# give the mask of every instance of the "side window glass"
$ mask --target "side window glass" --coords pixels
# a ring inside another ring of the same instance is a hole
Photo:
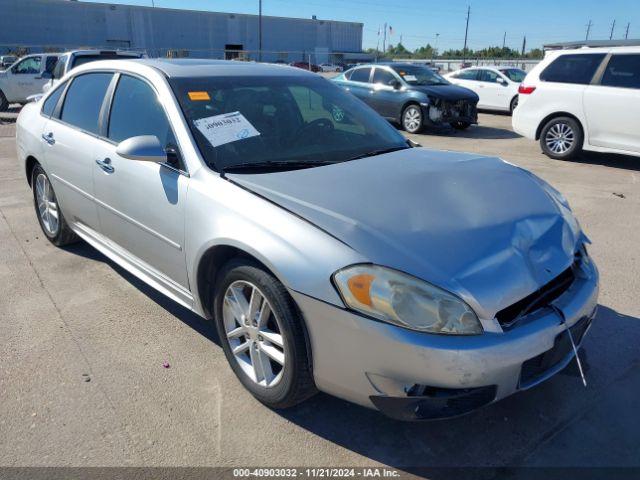
[[[109,73],[91,73],[75,77],[67,92],[63,106],[61,116],[61,120],[69,124],[77,127],[85,131],[96,134],[98,133],[98,121],[101,108],[105,95],[113,74]]]
[[[483,70],[485,69],[481,70],[480,69],[479,80],[485,82],[496,83],[498,80],[498,75],[497,73],[490,70]]]
[[[109,123],[108,138],[118,143],[132,137],[146,135],[155,135],[163,146],[175,145],[176,141],[165,113],[158,101],[156,93],[147,83],[137,78],[122,74],[117,86],[112,103]]]
[[[371,70],[371,68],[367,67],[365,68],[359,68],[354,70],[350,78],[351,81],[368,83],[369,81],[370,74]]]
[[[12,69],[13,74],[37,74],[40,72],[41,58],[39,55],[34,57],[29,57],[16,64]]]
[[[45,101],[42,108],[42,114],[49,117],[52,116],[56,106],[66,86],[67,82],[58,86],[49,96]]]
[[[465,70],[467,71],[460,72],[456,77],[456,78],[464,80],[476,80],[478,76],[478,70]]]
[[[601,83],[604,86],[627,88],[640,89],[640,54],[628,54],[624,55],[613,55],[610,60],[604,73]]]
[[[374,84],[381,84],[389,86],[393,85],[397,81],[393,74],[381,68],[377,68],[374,70],[373,81]]]
[[[555,59],[540,75],[541,80],[549,82],[577,84],[581,84],[585,85],[590,83],[598,67],[606,54],[568,54],[562,55]]]
[[[353,70],[348,70],[348,71],[344,73],[344,77],[348,80],[350,79],[353,72]]]
[[[49,56],[46,58],[45,71],[49,73],[53,73],[54,70],[57,63],[58,57],[56,56]]]
[[[55,79],[59,79],[63,77],[65,73],[65,67],[67,59],[67,57],[62,56],[56,63],[53,72],[53,78]]]

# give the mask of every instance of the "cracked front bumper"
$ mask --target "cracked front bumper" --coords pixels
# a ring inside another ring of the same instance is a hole
[[[598,291],[598,272],[592,263],[590,275],[578,280],[553,303],[556,308],[544,308],[530,314],[527,321],[509,331],[471,336],[434,335],[409,330],[374,320],[317,300],[297,292],[291,292],[303,314],[310,337],[314,377],[317,387],[322,391],[402,419],[429,419],[460,415],[546,380],[565,367],[573,358],[573,350],[547,364],[538,362],[546,352],[552,351],[566,330],[582,321],[591,322],[596,310]],[[527,372],[538,365],[535,375],[523,379],[523,364]],[[423,415],[410,415],[412,409],[414,413],[422,411]],[[579,336],[581,340],[588,328]]]

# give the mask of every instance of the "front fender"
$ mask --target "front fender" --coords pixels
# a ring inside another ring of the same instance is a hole
[[[252,256],[264,264],[287,288],[335,305],[342,305],[342,301],[331,283],[331,275],[337,270],[351,264],[367,261],[347,245],[285,209],[221,177],[214,172],[203,170],[191,178],[186,207],[185,244],[188,275],[196,309],[201,313],[206,310],[200,297],[202,279],[198,275],[200,265],[209,249],[222,245],[236,248]]]

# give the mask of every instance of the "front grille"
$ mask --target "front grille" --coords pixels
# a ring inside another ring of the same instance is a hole
[[[506,330],[510,328],[521,318],[528,314],[548,305],[566,292],[573,283],[575,279],[574,269],[578,268],[579,257],[577,257],[573,264],[548,283],[528,296],[498,312],[496,318],[503,329]]]
[[[572,353],[573,348],[566,329],[557,336],[551,349],[535,357],[524,362],[522,366],[521,375],[520,386],[525,387],[532,384],[550,370],[566,359],[568,355]],[[579,345],[583,337],[591,322],[591,318],[585,317],[579,321],[570,328],[574,342]]]
[[[442,111],[442,118],[449,119],[459,118],[474,119],[477,117],[476,107],[473,103],[466,100],[450,101],[442,100],[438,100],[433,104]]]

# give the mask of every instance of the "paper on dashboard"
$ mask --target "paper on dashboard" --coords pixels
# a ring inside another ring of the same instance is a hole
[[[193,121],[196,127],[214,147],[260,135],[253,125],[239,112],[234,112],[203,118]]]

